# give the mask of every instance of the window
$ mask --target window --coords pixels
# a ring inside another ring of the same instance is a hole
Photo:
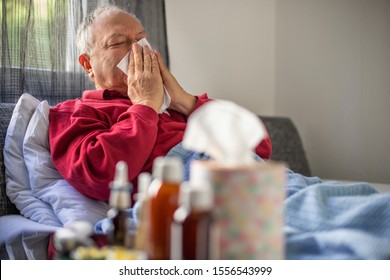
[[[68,37],[61,35],[67,30],[68,18],[69,2],[64,0],[59,0],[55,1],[49,0],[15,1],[11,0],[3,1],[0,12],[3,16],[2,30],[5,36],[6,44],[3,37],[2,47],[7,49],[2,53],[8,61],[10,67],[17,67],[41,69],[53,69],[53,56],[57,56],[65,58]]]
[[[156,38],[154,43],[168,62],[165,32],[164,0],[24,0],[1,0],[0,10],[1,20],[0,73],[0,102],[16,102],[23,92],[27,92],[42,100],[46,100],[51,104],[67,99],[80,97],[83,90],[95,88],[78,62],[78,52],[75,42],[75,36],[79,25],[88,12],[103,4],[114,3],[127,9],[132,12],[136,12],[147,29],[151,38]]]

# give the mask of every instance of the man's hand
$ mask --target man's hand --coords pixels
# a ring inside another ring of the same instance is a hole
[[[128,79],[128,96],[133,104],[141,104],[153,108],[157,113],[163,102],[164,90],[161,76],[159,63],[156,54],[151,52],[148,46],[143,46],[143,55],[141,50],[141,46],[137,44],[133,44],[130,56]]]
[[[164,63],[160,53],[157,52],[158,61],[163,83],[167,91],[171,98],[171,104],[169,108],[177,111],[187,116],[192,112],[195,106],[197,98],[192,95],[186,92],[179,84],[175,78]]]

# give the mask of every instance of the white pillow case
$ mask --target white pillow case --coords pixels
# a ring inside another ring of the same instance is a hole
[[[23,148],[23,142],[26,130],[32,115],[40,102],[29,94],[25,92],[19,99],[15,106],[8,128],[3,151],[5,168],[6,188],[7,195],[19,210],[22,215],[30,219],[39,223],[56,226],[61,226],[61,223],[55,214],[50,204],[42,201],[33,196],[30,186],[28,171],[24,161]]]
[[[93,224],[106,217],[109,207],[107,203],[91,199],[83,195],[75,189],[63,178],[54,165],[50,152],[48,136],[48,119],[50,107],[46,101],[42,101],[38,106],[30,121],[25,134],[23,149],[25,163],[29,174],[29,179],[33,195],[52,206],[55,213],[63,225],[79,220],[87,221]]]

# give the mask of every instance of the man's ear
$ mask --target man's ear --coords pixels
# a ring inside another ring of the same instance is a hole
[[[78,60],[80,64],[84,69],[89,77],[93,80],[94,75],[92,67],[90,63],[90,58],[87,54],[83,53],[78,58]]]

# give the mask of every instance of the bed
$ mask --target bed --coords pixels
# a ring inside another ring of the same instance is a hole
[[[272,160],[287,162],[286,175],[285,224],[284,228],[285,240],[285,259],[390,259],[390,185],[372,183],[325,180],[312,176],[298,132],[290,118],[260,116],[269,133],[273,146]],[[0,130],[0,144],[3,149],[1,154],[0,195],[0,259],[47,259],[51,234],[56,230],[77,220],[83,220],[96,224],[106,217],[108,207],[106,203],[95,201],[83,196],[72,188],[60,175],[51,161],[47,136],[48,115],[49,107],[46,101],[40,101],[28,94],[23,94],[16,104],[1,103]]]

